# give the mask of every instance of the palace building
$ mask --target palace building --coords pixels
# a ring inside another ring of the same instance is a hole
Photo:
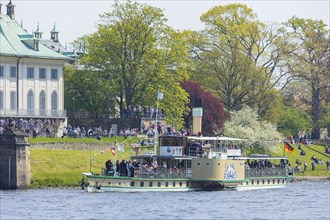
[[[69,62],[74,62],[73,55],[64,50],[59,41],[58,35],[59,33],[54,26],[49,40],[42,39],[42,33],[39,29],[39,24],[36,31],[32,34],[27,33],[24,29],[15,19],[14,9],[15,5],[11,1],[6,5],[7,9],[7,14],[3,13],[0,5],[0,118],[20,118],[49,119],[57,119],[66,120],[66,111],[64,108],[64,82],[63,67]]]

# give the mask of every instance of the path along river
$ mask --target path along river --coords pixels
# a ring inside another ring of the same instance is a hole
[[[280,189],[258,190],[251,191],[201,192],[170,192],[118,193],[88,193],[78,189],[46,189],[15,191],[0,191],[0,220],[21,219],[31,219],[35,220],[42,219],[68,219],[72,220],[79,219],[272,219],[276,220],[283,219],[297,219],[330,220],[330,180],[320,180],[316,181],[309,180],[307,181],[297,181],[290,183],[287,187]]]

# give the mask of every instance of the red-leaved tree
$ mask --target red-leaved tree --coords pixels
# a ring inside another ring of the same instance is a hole
[[[202,136],[210,136],[217,135],[217,133],[223,131],[224,123],[227,117],[227,115],[224,110],[223,105],[220,99],[215,97],[208,91],[201,87],[200,84],[190,81],[184,81],[181,86],[189,93],[190,97],[190,101],[188,105],[192,111],[194,104],[194,100],[200,99],[202,103],[203,112],[202,123]],[[191,111],[189,115],[185,117],[186,127],[190,127],[192,120],[192,115]]]

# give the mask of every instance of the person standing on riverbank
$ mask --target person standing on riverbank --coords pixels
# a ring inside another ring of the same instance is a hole
[[[304,162],[304,172],[305,172],[307,168],[307,164],[305,160]]]

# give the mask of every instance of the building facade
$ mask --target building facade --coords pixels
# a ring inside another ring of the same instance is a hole
[[[42,33],[38,29],[32,34],[27,33],[24,29],[15,19],[14,9],[15,5],[11,1],[6,5],[7,9],[7,14],[2,14],[0,2],[0,118],[10,117],[41,118],[55,118],[66,119],[66,112],[64,108],[64,84],[63,67],[69,61],[73,59],[65,55],[42,44]],[[58,32],[54,30],[50,36],[58,42]]]

